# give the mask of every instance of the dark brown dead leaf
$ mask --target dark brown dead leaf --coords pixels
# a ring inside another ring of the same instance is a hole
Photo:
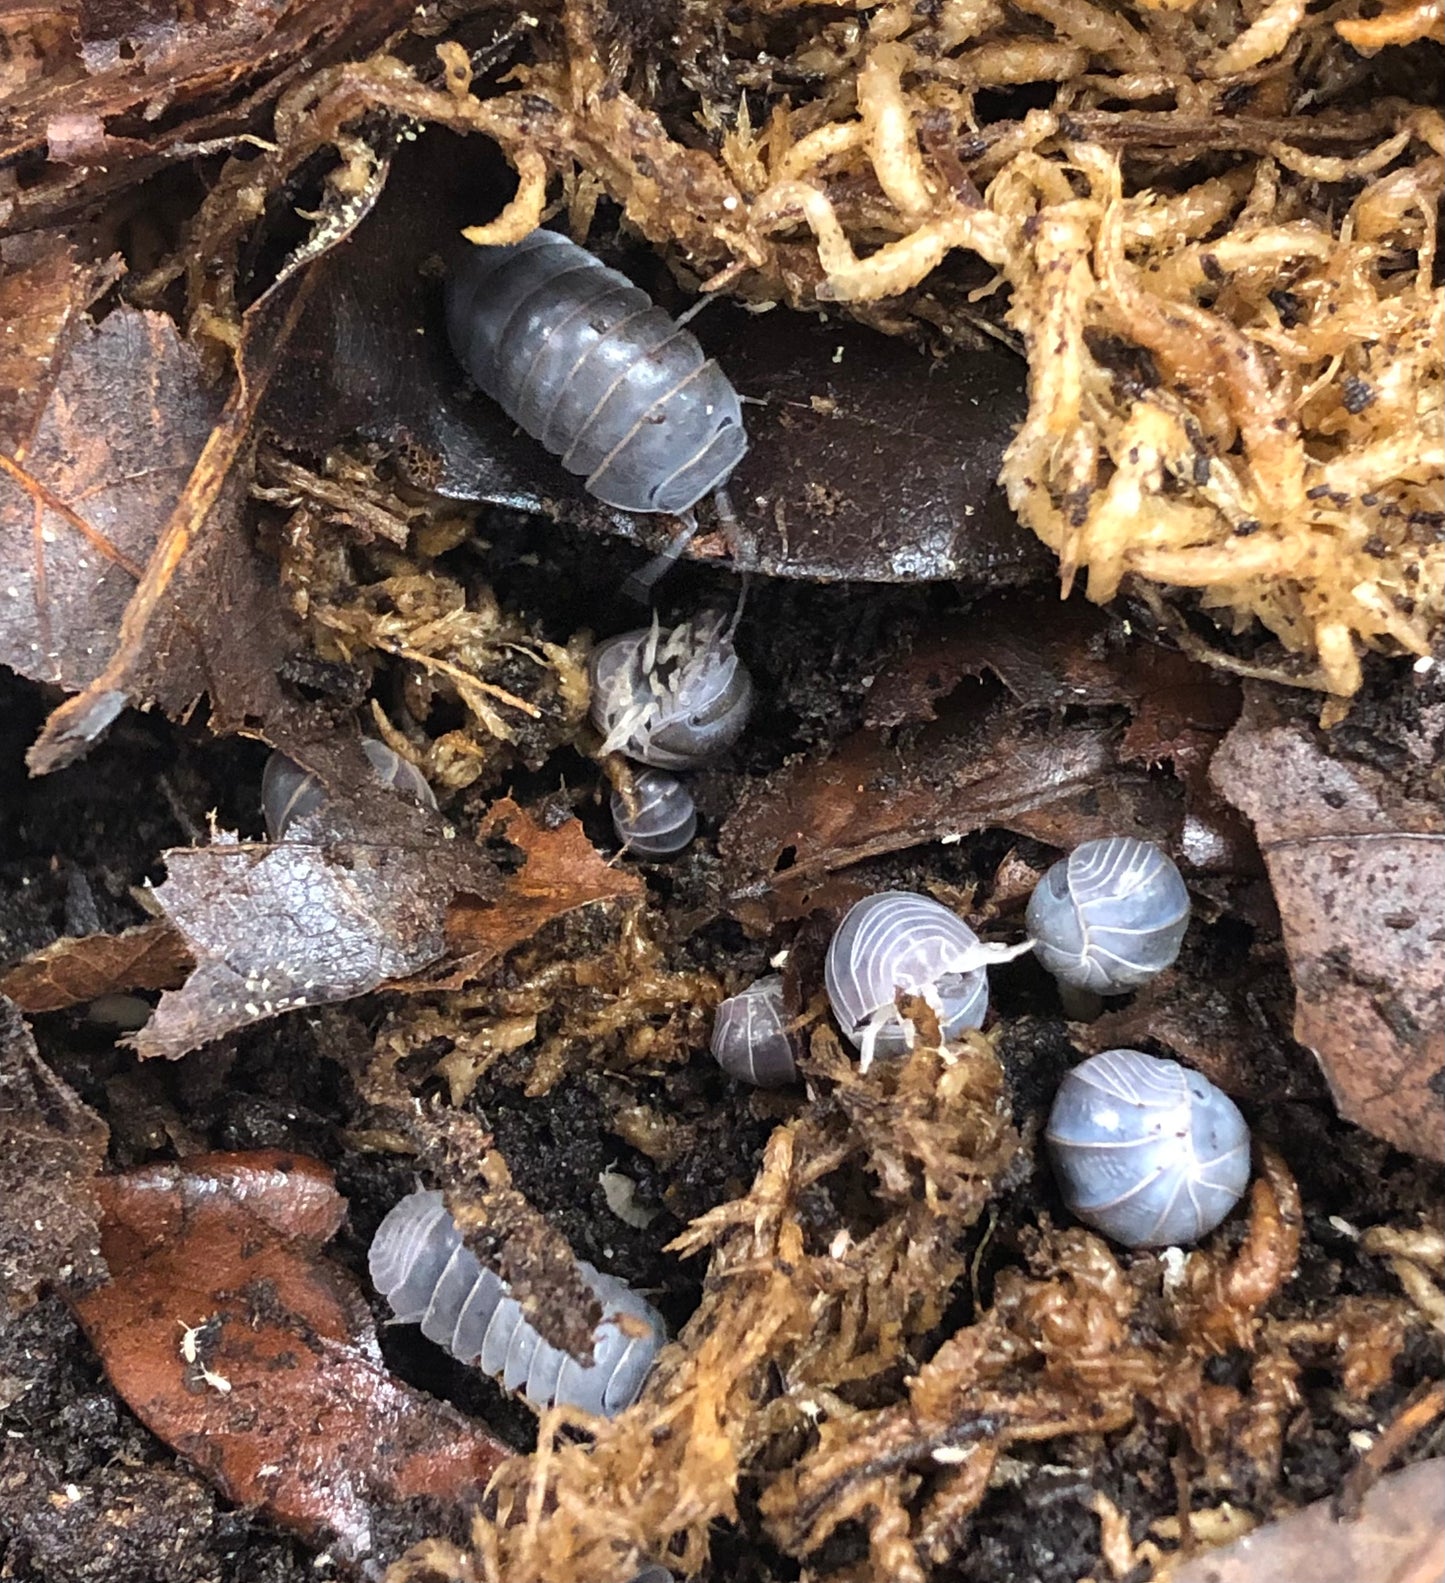
[[[112,935],[101,934],[57,939],[0,974],[0,994],[7,995],[26,1013],[50,1012],[85,1003],[105,994],[137,990],[175,989],[183,980],[194,962],[177,930],[165,921],[155,921]]]
[[[71,241],[55,232],[6,238],[0,245],[0,321],[6,332],[0,339],[0,452],[20,462],[29,446],[55,380],[65,366],[75,339],[90,334],[84,311],[121,275],[120,261],[80,264]]]
[[[285,1238],[321,1245],[333,1237],[345,1218],[346,1202],[337,1191],[330,1170],[318,1161],[283,1149],[194,1154],[181,1161],[156,1161],[102,1182],[101,1190],[108,1216],[105,1232],[106,1256],[116,1268],[128,1267],[183,1233],[188,1216],[219,1200],[234,1202]]]
[[[844,741],[831,757],[792,764],[747,791],[719,835],[719,853],[738,882],[734,896],[746,899],[773,889],[793,912],[805,905],[805,892],[826,874],[874,856],[996,825],[1060,848],[1107,834],[1131,834],[1173,845],[1181,831],[1182,801],[1168,782],[1118,765],[1120,728],[1100,722],[1053,723],[1023,720],[1014,709],[953,713],[898,743],[867,729]]]
[[[1363,763],[1331,755],[1316,729],[1260,688],[1250,693],[1243,716],[1215,757],[1212,773],[1219,790],[1252,819],[1270,872],[1296,988],[1295,1036],[1317,1053],[1342,1115],[1400,1147],[1433,1159],[1445,1159],[1445,814],[1437,806],[1406,800],[1383,772]]]
[[[1445,1533],[1439,1522],[1445,1505],[1445,1459],[1437,1457],[1387,1476],[1368,1493],[1358,1520],[1341,1522],[1334,1514],[1331,1500],[1323,1500],[1270,1523],[1243,1538],[1182,1563],[1171,1572],[1172,1583],[1297,1583],[1305,1577],[1316,1583],[1441,1583],[1445,1578]]]
[[[286,739],[291,710],[276,678],[286,648],[287,619],[272,568],[264,565],[240,522],[249,486],[249,442],[253,417],[277,360],[287,345],[308,286],[304,275],[295,287],[287,286],[257,303],[246,317],[238,377],[188,471],[173,478],[170,496],[157,499],[154,549],[119,618],[118,638],[100,651],[106,662],[48,720],[26,759],[33,773],[44,774],[82,757],[129,702],[159,706],[174,716],[188,713],[203,694],[210,694],[212,728],[220,735],[263,720],[275,738]],[[176,336],[167,321],[148,315],[162,341]]]
[[[1045,578],[1053,561],[1016,523],[995,483],[1003,452],[1024,411],[1023,362],[1000,347],[959,353],[943,368],[885,336],[845,321],[825,324],[784,312],[756,315],[719,303],[691,326],[740,390],[766,404],[748,409],[751,448],[730,485],[741,524],[734,566],[771,575],[885,581],[956,579],[1000,585]],[[654,543],[655,526],[602,506],[491,402],[465,394],[465,378],[449,352],[442,319],[440,281],[422,265],[455,249],[460,228],[498,210],[515,183],[492,146],[432,128],[421,142],[398,151],[387,191],[348,246],[330,257],[291,364],[273,392],[266,420],[282,440],[321,454],[353,432],[393,448],[412,481],[446,496],[552,515],[590,529]],[[722,555],[729,549],[716,534],[693,546],[698,555]]]
[[[869,693],[864,722],[871,726],[895,726],[937,719],[939,705],[967,679],[992,672],[1021,706],[1056,711],[1125,706],[1132,719],[1117,748],[1120,762],[1152,769],[1167,765],[1186,790],[1184,818],[1177,838],[1179,856],[1196,872],[1239,874],[1259,873],[1259,860],[1246,824],[1216,794],[1207,779],[1209,759],[1239,712],[1238,685],[1174,649],[1126,637],[1118,622],[1079,600],[1021,597],[996,604],[978,618],[955,619],[921,635],[909,652],[883,669]]]
[[[26,8],[25,49],[7,52],[6,70],[0,81],[7,113],[0,139],[0,214],[31,227],[145,177],[165,163],[216,152],[252,129],[252,116],[303,70],[313,69],[340,53],[365,50],[409,17],[413,8],[396,0],[281,0],[242,0],[240,4],[40,6]]]
[[[64,361],[11,457],[0,457],[0,563],[4,569],[4,643],[0,658],[24,675],[76,691],[97,679],[110,659],[124,613],[214,422],[218,405],[202,376],[199,360],[167,317],[122,306],[96,326],[76,330]]]
[[[524,853],[523,867],[508,877],[499,895],[488,898],[473,891],[455,898],[447,911],[446,934],[450,960],[442,976],[395,987],[420,989],[459,986],[554,919],[595,902],[638,898],[646,889],[637,873],[611,864],[591,845],[579,821],[573,818],[554,829],[546,828],[508,797],[494,803],[478,839],[501,838]]]
[[[388,1544],[404,1545],[436,1523],[438,1512],[475,1498],[508,1449],[449,1407],[399,1384],[386,1372],[365,1302],[349,1274],[319,1254],[316,1233],[333,1217],[316,1213],[328,1173],[316,1163],[261,1156],[253,1176],[267,1185],[259,1197],[229,1191],[226,1178],[244,1183],[252,1178],[243,1156],[219,1171],[205,1158],[192,1180],[181,1165],[169,1187],[150,1170],[106,1182],[104,1246],[112,1282],[72,1301],[113,1385],[147,1426],[208,1477],[229,1500],[263,1510],[271,1519],[355,1562],[375,1556],[383,1517]],[[289,1182],[299,1189],[301,1236],[276,1229]],[[154,1234],[158,1211],[169,1227],[159,1240]]]
[[[992,672],[1021,705],[1054,708],[1130,703],[1138,696],[1121,664],[1115,626],[1102,611],[1079,600],[1047,597],[1007,600],[992,605],[980,618],[951,620],[921,633],[908,651],[881,670],[867,696],[865,725],[886,728],[937,719],[936,703],[954,693],[964,679]]]
[[[46,1280],[84,1284],[102,1275],[94,1184],[109,1142],[107,1127],[41,1059],[29,1031],[12,1002],[0,996],[0,1106],[5,1144],[0,1152],[0,1306],[25,1300]]]

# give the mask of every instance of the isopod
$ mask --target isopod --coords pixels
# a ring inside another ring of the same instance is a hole
[[[469,248],[449,276],[446,292],[447,327],[453,351],[479,388],[605,503],[627,511],[682,514],[725,483],[748,447],[737,392],[716,363],[706,357],[696,338],[622,275],[567,238],[538,229],[513,246]]]
[[[611,812],[618,836],[630,852],[645,858],[662,858],[676,855],[690,843],[697,830],[696,806],[690,792],[676,777],[663,770],[644,769],[633,775],[634,809],[630,811],[627,800],[620,791],[614,791],[611,798]]]
[[[274,843],[283,840],[291,827],[299,820],[308,819],[322,807],[327,797],[326,787],[319,777],[277,750],[269,756],[263,771],[261,794],[262,809],[269,837]],[[418,769],[378,739],[362,737],[360,745],[371,765],[377,782],[392,789],[417,804],[434,809],[437,805],[431,788]]]
[[[771,1087],[787,1085],[797,1080],[794,1037],[788,1030],[781,975],[770,975],[760,979],[741,992],[724,1000],[717,1009],[710,1044],[711,1052],[721,1067],[731,1076],[750,1085]]]
[[[1041,964],[1062,984],[1099,994],[1114,994],[1137,988],[1175,961],[1188,925],[1191,899],[1176,866],[1158,846],[1130,837],[1112,837],[1085,842],[1050,868],[1035,888],[1027,907],[1026,926]]]
[[[736,618],[711,611],[668,630],[654,624],[607,640],[594,649],[589,664],[592,721],[604,737],[603,752],[619,752],[646,765],[669,770],[686,770],[717,756],[731,746],[747,725],[754,694],[752,680],[733,647],[732,632]]]
[[[865,1071],[875,1055],[898,1055],[913,1047],[915,1027],[897,1011],[896,1001],[900,991],[919,996],[935,1011],[944,1040],[983,1024],[989,1002],[985,964],[1009,959],[1031,948],[1029,942],[1013,947],[983,944],[971,928],[940,903],[912,892],[888,891],[863,898],[851,908],[830,941],[825,961],[825,985],[830,1004],[843,1032],[859,1050]]]
[[[501,1277],[482,1266],[463,1239],[439,1191],[418,1190],[400,1201],[383,1220],[369,1249],[369,1274],[400,1323],[419,1323],[424,1334],[460,1360],[499,1378],[508,1390],[520,1390],[539,1411],[558,1402],[611,1418],[635,1402],[666,1333],[660,1314],[622,1282],[579,1260],[577,1266],[602,1305],[603,1317],[597,1329],[592,1363],[584,1365],[545,1341],[529,1323]]]
[[[1081,1221],[1128,1247],[1190,1245],[1217,1226],[1241,1198],[1250,1176],[1250,1129],[1233,1101],[1205,1077],[1174,1062],[1131,1049],[1115,1049],[1094,1056],[1068,1072],[1054,1100],[1044,1135],[1067,1208]]]

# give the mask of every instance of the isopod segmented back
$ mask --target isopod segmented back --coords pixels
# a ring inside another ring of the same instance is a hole
[[[1115,1049],[1096,1055],[1069,1071],[1059,1087],[1044,1134],[1066,1204],[1080,1220],[1127,1246],[1188,1245],[1221,1223],[1243,1194],[1250,1175],[1250,1136],[1247,1124],[1232,1100],[1199,1072],[1133,1049]]]
[[[676,777],[663,770],[644,768],[633,775],[633,806],[629,808],[628,800],[619,789],[612,793],[610,805],[615,830],[629,852],[644,858],[664,858],[673,856],[685,849],[697,832],[696,806],[690,792]]]
[[[734,646],[730,619],[718,612],[706,612],[667,630],[655,624],[604,640],[590,656],[591,718],[604,737],[603,752],[619,752],[646,765],[669,770],[689,770],[721,754],[737,740],[751,715],[754,685]]]
[[[963,920],[931,898],[911,892],[886,891],[863,898],[850,909],[830,941],[825,961],[825,985],[832,1010],[846,1036],[860,1051],[865,1070],[875,1054],[900,1055],[913,1046],[914,1025],[898,1013],[895,1003],[899,992],[919,995],[934,1008],[945,1041],[983,1024],[988,1004],[986,964],[1007,960],[1031,948],[1028,943],[1015,947],[985,945]]]
[[[1166,853],[1151,843],[1123,836],[1087,841],[1052,866],[1036,887],[1028,905],[1026,923],[1041,964],[1062,983],[1098,994],[1113,994],[1137,988],[1175,961],[1188,926],[1191,899],[1182,877]]]
[[[327,792],[321,778],[278,751],[272,751],[263,770],[261,796],[263,814],[271,841],[283,841],[293,826],[310,819],[327,805]],[[438,805],[430,786],[417,768],[379,740],[363,736],[360,744],[377,782],[420,806],[433,809]]]
[[[424,1334],[464,1363],[477,1365],[541,1409],[559,1402],[609,1418],[634,1402],[666,1334],[660,1315],[623,1283],[580,1260],[577,1266],[603,1307],[592,1363],[584,1365],[546,1342],[526,1320],[504,1281],[483,1265],[467,1247],[439,1191],[415,1191],[395,1205],[382,1222],[371,1245],[368,1262],[373,1284],[386,1298],[398,1322],[419,1323]]]
[[[774,974],[761,978],[740,992],[722,1001],[717,1010],[710,1042],[711,1053],[723,1069],[738,1080],[760,1087],[784,1086],[797,1080],[794,1036],[789,1032],[782,976]]]
[[[562,235],[539,229],[511,247],[469,248],[449,274],[446,296],[448,333],[455,354],[480,388],[606,503],[628,511],[682,513],[726,481],[748,447],[737,392],[693,336],[622,275]]]

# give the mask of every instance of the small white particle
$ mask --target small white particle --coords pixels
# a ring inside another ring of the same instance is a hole
[[[1175,1245],[1162,1250],[1159,1256],[1163,1271],[1163,1289],[1166,1294],[1173,1294],[1183,1280],[1188,1257],[1184,1250]]]
[[[261,1014],[259,1006],[253,1002],[246,1002],[243,1008],[247,1015],[253,1017],[257,1017]]]
[[[1436,664],[1433,656],[1425,655],[1418,658],[1412,668],[1415,674],[1426,675]]]

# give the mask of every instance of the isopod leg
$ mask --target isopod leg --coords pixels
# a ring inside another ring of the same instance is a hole
[[[678,518],[683,528],[668,547],[626,578],[621,586],[624,597],[646,604],[650,601],[653,589],[679,559],[700,529],[695,512],[689,510]]]
[[[748,576],[747,568],[755,566],[758,560],[757,545],[739,517],[725,485],[721,485],[713,491],[713,501],[719,524],[728,546],[729,556],[735,567],[741,568],[744,579]]]

